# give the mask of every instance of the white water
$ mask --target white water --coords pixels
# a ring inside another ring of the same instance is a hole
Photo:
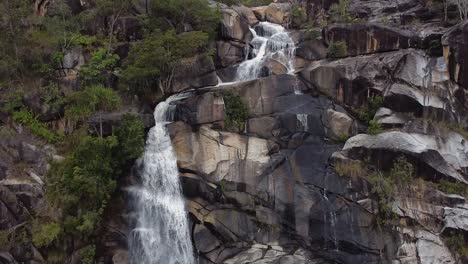
[[[176,161],[177,160],[166,125],[173,120],[174,108],[171,102],[187,97],[187,94],[180,94],[171,97],[164,102],[159,103],[154,111],[155,125],[149,132],[143,159],[143,171],[141,175],[142,185],[130,190],[133,200],[136,213],[136,227],[132,231],[129,239],[130,257],[130,262],[136,264],[191,264],[195,262],[192,248],[184,199],[181,192],[178,169]]]
[[[254,59],[246,60],[239,65],[236,76],[235,81],[243,81],[252,80],[258,78],[260,75],[262,67],[269,59],[274,59],[286,67],[288,73],[294,73],[294,69],[295,45],[285,28],[280,25],[267,22],[261,22],[254,27],[250,29],[254,37],[251,42],[253,46],[253,51]]]

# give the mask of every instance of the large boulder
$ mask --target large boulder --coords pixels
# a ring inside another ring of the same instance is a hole
[[[241,62],[246,58],[246,51],[247,53],[246,47],[247,47],[244,43],[233,41],[216,41],[216,53],[215,62],[216,66],[224,68]]]
[[[218,85],[218,78],[216,74],[215,69],[214,63],[211,57],[212,56],[201,55],[190,58],[184,59],[183,60],[174,72],[172,85],[168,91],[164,91],[168,94],[171,94],[180,92],[185,90]]]
[[[251,40],[253,36],[249,29],[249,21],[247,20],[240,14],[233,9],[229,8],[222,8],[221,11],[222,15],[221,26],[221,35],[223,39],[237,41],[247,43]]]
[[[313,60],[320,60],[326,58],[327,54],[327,49],[322,40],[323,39],[315,39],[311,40],[308,40],[300,43],[297,48],[296,51],[296,56],[312,61]]]
[[[432,175],[438,180],[444,179],[454,181],[458,181],[464,184],[468,184],[466,172],[468,167],[468,148],[462,144],[465,140],[459,133],[449,132],[445,138],[436,136],[417,133],[408,133],[396,131],[392,131],[376,135],[375,136],[362,134],[353,137],[347,141],[343,149],[349,157],[356,159],[365,152],[370,155],[372,161],[385,167],[392,162],[388,162],[397,155],[402,154],[419,161],[421,169],[427,172],[428,177]]]
[[[341,41],[347,43],[347,56],[353,56],[367,54],[384,52],[417,47],[418,43],[418,38],[416,34],[412,32],[379,24],[369,23],[357,23],[353,24],[333,24],[324,28],[324,39],[327,45],[331,45],[332,43]]]
[[[276,24],[285,25],[289,22],[290,17],[291,5],[290,3],[273,3],[269,4],[265,11],[265,17],[266,21],[271,22]]]
[[[268,164],[271,145],[267,140],[253,137],[247,137],[232,133],[214,131],[207,126],[202,126],[195,132],[187,124],[180,122],[176,122],[169,126],[171,137],[178,160],[179,168],[200,173],[206,179],[212,182],[218,182],[223,180],[241,182],[248,184],[254,184],[265,168]]]
[[[238,13],[250,26],[252,26],[258,23],[259,21],[253,11],[253,10],[249,8],[242,5],[238,5],[240,6],[232,6],[232,9]]]

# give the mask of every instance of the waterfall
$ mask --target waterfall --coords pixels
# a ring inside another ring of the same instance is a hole
[[[141,186],[130,189],[130,193],[132,197],[133,207],[136,212],[135,227],[131,232],[129,239],[130,257],[130,262],[136,264],[194,264],[194,259],[185,206],[184,198],[181,192],[177,160],[166,125],[173,120],[175,106],[170,103],[188,96],[188,94],[179,94],[169,98],[164,102],[159,103],[154,111],[155,125],[149,132],[143,159],[143,169],[141,175]]]
[[[261,22],[253,28],[249,28],[254,37],[251,42],[253,49],[252,53],[254,57],[251,59],[247,59],[238,66],[235,81],[243,81],[252,80],[260,77],[262,66],[263,68],[265,62],[269,59],[275,60],[285,66],[289,74],[290,73],[294,73],[294,69],[295,45],[285,28],[280,25],[267,22]]]

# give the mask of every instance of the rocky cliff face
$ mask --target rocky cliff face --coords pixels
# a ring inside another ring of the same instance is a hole
[[[167,126],[175,149],[190,222],[190,232],[198,263],[465,263],[468,237],[468,205],[466,189],[468,184],[467,106],[468,74],[467,69],[468,23],[446,27],[440,19],[443,15],[426,1],[368,1],[350,0],[349,12],[360,20],[355,23],[335,23],[322,28],[319,36],[311,38],[308,30],[289,29],[296,46],[295,73],[271,70],[256,80],[218,85],[218,78],[232,82],[240,62],[252,57],[253,35],[249,28],[263,20],[288,26],[293,6],[289,1],[277,1],[265,7],[232,7],[212,2],[213,7],[221,9],[220,34],[213,57],[195,57],[185,63],[175,75],[173,85],[165,92],[171,94],[192,90],[193,95],[176,103],[175,121]],[[42,213],[43,183],[48,161],[55,158],[54,151],[17,129],[20,133],[0,130],[0,228],[10,228],[21,225],[30,215]],[[99,249],[99,263],[129,263],[127,250],[128,218],[132,208],[126,208],[125,188],[138,180],[138,163],[134,173],[122,182],[105,218],[106,226]],[[243,131],[227,129],[226,90],[240,97],[248,110]],[[36,248],[18,243],[0,252],[0,263],[42,263],[42,258]],[[398,160],[402,156],[413,169],[409,181],[402,185],[399,178],[391,182],[390,191],[379,191]],[[292,1],[305,7],[310,20],[319,19],[334,1]],[[343,55],[334,59],[326,52],[337,42],[346,43]],[[111,113],[106,120],[109,126],[118,121],[120,113]],[[78,54],[75,61],[79,62],[84,59]],[[263,66],[272,68],[272,63]]]

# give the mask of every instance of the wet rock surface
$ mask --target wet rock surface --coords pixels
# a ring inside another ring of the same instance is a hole
[[[211,3],[220,8],[221,16],[219,37],[213,42],[214,56],[188,58],[174,73],[174,81],[167,94],[191,90],[191,96],[175,103],[175,120],[168,128],[176,154],[189,217],[191,238],[199,263],[295,263],[450,263],[457,264],[466,262],[448,242],[453,234],[468,236],[468,209],[466,193],[440,188],[446,183],[465,189],[468,183],[467,102],[467,22],[447,28],[433,18],[441,15],[421,1],[410,0],[384,1],[351,0],[348,12],[362,20],[347,24],[331,24],[322,30],[322,37],[308,39],[301,30],[291,31],[296,47],[295,53],[297,66],[294,73],[286,74],[285,66],[272,59],[266,63],[264,77],[249,81],[219,84],[218,76],[222,81],[233,81],[240,62],[252,57],[252,34],[249,28],[263,20],[288,26],[292,7],[288,1],[276,1],[267,6],[251,8]],[[60,159],[53,150],[18,127],[12,134],[0,129],[0,230],[11,229],[22,224],[41,210],[45,177],[50,160]],[[105,227],[99,240],[99,263],[129,263],[128,242],[129,220],[126,187],[138,182],[138,161],[131,174],[121,181],[104,219]],[[398,157],[404,157],[416,171],[406,186],[395,188],[386,204],[386,215],[382,215],[382,199],[376,191],[374,173],[379,172],[386,178]],[[43,263],[41,255],[31,244],[0,249],[0,263]],[[228,131],[226,91],[238,96],[248,109],[248,116],[239,132]],[[79,49],[65,54],[62,72],[70,90],[77,88],[75,75],[86,58]],[[109,135],[127,111],[92,116],[88,123],[98,131],[102,122],[104,135]],[[309,17],[318,17],[336,1],[296,1],[306,8]],[[137,21],[125,18],[120,23],[119,39],[128,40],[139,37]],[[327,58],[328,46],[339,41],[347,42],[346,56],[339,59]],[[444,54],[429,54],[431,40],[441,41]],[[28,104],[42,111],[41,102],[32,95],[26,98]],[[154,125],[153,116],[142,112],[146,129]],[[0,115],[0,127],[9,121]],[[380,105],[369,107],[378,96]],[[378,125],[372,132],[370,120]]]

